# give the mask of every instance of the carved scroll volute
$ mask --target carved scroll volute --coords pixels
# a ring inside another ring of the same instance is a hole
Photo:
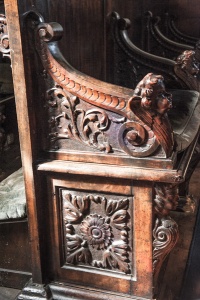
[[[155,287],[156,287],[158,277],[162,264],[167,256],[174,247],[177,241],[179,236],[177,223],[169,216],[170,211],[176,209],[178,202],[178,198],[179,198],[177,189],[177,185],[164,183],[157,183],[155,186],[155,191],[156,193],[154,201],[155,205],[154,210],[155,208],[155,225],[153,231],[153,267]]]
[[[10,58],[10,53],[9,40],[7,28],[7,21],[5,15],[1,14],[0,15],[0,52],[4,55],[2,56],[6,56]]]
[[[171,99],[169,94],[164,91],[163,78],[152,74],[146,75],[142,83],[140,83],[136,89],[137,93],[135,95],[133,90],[110,84],[101,81],[85,75],[71,67],[62,56],[57,45],[56,41],[60,39],[62,34],[62,27],[56,23],[40,23],[36,30],[36,47],[39,54],[45,70],[54,81],[56,86],[63,90],[61,94],[65,94],[65,98],[69,99],[75,97],[79,100],[84,101],[97,107],[103,109],[116,113],[124,118],[124,123],[119,131],[116,135],[118,135],[119,145],[121,149],[130,155],[138,157],[143,157],[151,155],[155,152],[160,144],[163,148],[167,157],[171,155],[173,147],[173,136],[172,129],[169,123],[166,112],[171,106]],[[153,90],[151,97],[152,106],[143,105],[143,93],[146,89],[146,97],[147,99],[149,90]],[[78,134],[80,142],[82,140],[80,131]],[[142,94],[138,95],[138,90],[141,90]],[[103,149],[108,149],[108,147],[100,147]]]
[[[200,91],[200,85],[198,76],[200,68],[200,61],[196,60],[199,55],[199,49],[196,49],[196,52],[192,50],[187,50],[177,57],[175,66],[174,67],[175,74],[187,85],[189,89],[193,90]]]

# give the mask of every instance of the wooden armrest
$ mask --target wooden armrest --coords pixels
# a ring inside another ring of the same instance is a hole
[[[57,41],[61,38],[62,32],[62,27],[56,23],[48,23],[39,22],[37,29],[35,30],[36,46],[38,52],[45,70],[54,81],[55,87],[47,91],[47,100],[50,107],[52,124],[51,141],[53,142],[62,139],[75,139],[82,143],[102,151],[110,152],[114,152],[114,147],[111,146],[108,139],[112,139],[111,135],[115,137],[115,145],[120,151],[136,157],[144,157],[152,155],[160,145],[164,152],[166,157],[172,154],[174,143],[172,129],[167,116],[167,112],[171,106],[171,96],[166,93],[163,82],[163,77],[149,73],[145,77],[138,85],[134,91],[129,89],[114,85],[95,79],[76,70],[65,60],[58,47]],[[65,122],[65,128],[58,131],[57,125],[61,119]],[[95,131],[94,130],[89,138],[92,129],[91,123],[96,121],[95,120],[99,122]],[[58,112],[58,98],[61,99]],[[56,108],[52,115],[52,107]],[[66,123],[66,119],[70,119],[70,123]],[[109,127],[110,133],[105,134]],[[157,96],[162,90],[162,96]],[[66,109],[70,109],[70,116]]]

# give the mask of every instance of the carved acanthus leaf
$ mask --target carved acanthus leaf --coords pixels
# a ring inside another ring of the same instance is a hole
[[[129,262],[127,254],[128,246],[125,242],[121,241],[116,241],[104,252],[103,259],[103,266],[116,269],[117,268],[119,269],[126,274],[130,272],[130,267],[128,262]]]
[[[120,230],[122,230],[126,228],[127,224],[128,215],[127,210],[123,209],[125,210],[119,210],[114,213],[111,218],[111,224],[116,228]]]
[[[153,242],[153,270],[155,278],[157,278],[159,272],[162,264],[166,257],[168,255],[175,245],[177,241],[179,236],[178,231],[178,226],[176,222],[172,219],[169,217],[165,217],[167,218],[156,219],[155,226],[153,232],[154,241]]]
[[[68,241],[67,244],[67,257],[66,259],[68,263],[76,264],[79,262],[83,263],[90,264],[92,260],[92,256],[90,251],[87,245],[86,241],[83,240],[79,235],[75,234],[73,235],[67,234],[66,237]]]
[[[63,207],[65,211],[65,218],[66,222],[77,222],[81,219],[82,219],[83,214],[89,209],[89,202],[90,204],[88,197],[82,197],[74,195],[69,194],[71,193],[66,193],[64,196],[64,200]]]
[[[153,264],[154,280],[156,281],[160,271],[162,264],[166,257],[174,247],[178,239],[179,234],[178,233],[178,226],[174,220],[169,216],[170,210],[175,209],[177,205],[178,201],[178,197],[177,184],[157,183],[155,186],[156,195],[154,200],[155,204],[155,212],[156,216],[155,225],[153,231]]]
[[[127,210],[129,205],[129,199],[114,200],[110,199],[111,200],[105,201],[105,210],[107,215],[110,216],[115,212],[120,210],[122,209]]]

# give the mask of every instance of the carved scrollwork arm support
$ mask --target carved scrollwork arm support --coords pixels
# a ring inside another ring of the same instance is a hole
[[[154,201],[155,219],[155,225],[153,229],[153,264],[154,280],[156,284],[156,282],[163,262],[175,245],[177,241],[179,236],[177,223],[169,216],[170,211],[176,209],[178,202],[178,188],[177,184],[157,183],[155,186],[155,192],[156,192]]]
[[[116,134],[118,138],[119,151],[124,152],[132,156],[139,157],[143,157],[153,155],[160,145],[165,153],[165,157],[170,156],[173,150],[174,141],[172,129],[167,116],[167,112],[171,107],[171,96],[165,92],[163,81],[163,77],[150,73],[146,75],[143,81],[141,81],[135,91],[115,85],[109,84],[86,75],[74,69],[64,58],[60,52],[58,47],[57,42],[62,36],[62,27],[56,23],[46,23],[40,22],[35,31],[36,47],[42,62],[44,68],[47,73],[54,81],[55,86],[49,90],[47,99],[51,113],[49,121],[51,127],[51,131],[50,135],[53,140],[60,138],[74,138],[82,142],[99,150],[108,152],[113,151],[113,147],[109,142],[109,135],[106,131],[111,127],[113,122],[122,123],[118,128]],[[97,108],[89,112],[83,109],[86,103]],[[117,119],[112,117],[113,113],[118,115]],[[92,132],[92,138],[87,135]],[[99,136],[103,142],[99,143]],[[147,101],[143,100],[146,96]],[[96,125],[96,129],[92,130]]]

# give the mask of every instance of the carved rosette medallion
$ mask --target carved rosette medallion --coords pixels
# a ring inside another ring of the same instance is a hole
[[[69,264],[81,266],[87,265],[102,269],[107,269],[126,274],[130,274],[131,270],[130,252],[129,237],[130,228],[129,199],[122,199],[118,196],[115,196],[116,199],[111,199],[98,195],[87,195],[83,192],[69,191],[61,188],[61,195],[63,206],[63,216],[65,236],[65,248],[66,264]]]
[[[163,262],[167,256],[174,247],[177,241],[179,236],[178,227],[177,223],[169,216],[170,210],[176,209],[178,202],[178,197],[177,184],[157,183],[155,187],[156,195],[154,200],[155,208],[154,206],[156,216],[155,221],[155,225],[153,231],[153,265],[154,279],[156,282]]]
[[[106,219],[97,214],[93,214],[86,217],[81,224],[80,230],[83,236],[93,248],[100,249],[104,249],[110,244],[111,240],[111,228],[109,224],[109,218]]]

